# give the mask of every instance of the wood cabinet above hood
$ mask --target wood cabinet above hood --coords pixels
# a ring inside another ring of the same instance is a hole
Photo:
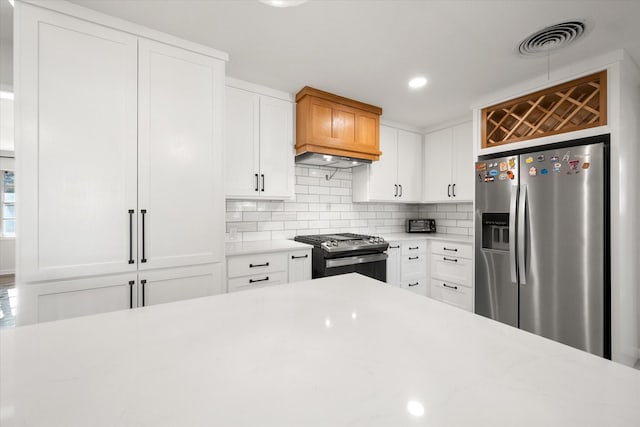
[[[379,149],[379,118],[382,113],[381,108],[319,90],[306,86],[296,94],[296,154],[313,153],[329,156],[336,156],[349,157],[355,161],[363,159],[366,163],[379,160],[381,153]]]

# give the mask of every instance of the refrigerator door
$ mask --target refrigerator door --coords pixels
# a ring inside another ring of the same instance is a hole
[[[605,168],[603,143],[520,155],[521,182],[518,225],[518,244],[520,295],[520,328],[603,357],[604,349],[605,223]]]
[[[515,243],[516,207],[518,192],[518,156],[507,157],[492,159],[476,163],[475,178],[476,182],[475,239],[475,312],[479,314],[513,326],[518,326],[518,296]]]

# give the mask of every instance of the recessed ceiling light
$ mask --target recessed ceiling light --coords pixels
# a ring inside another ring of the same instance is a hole
[[[262,3],[270,6],[283,8],[288,7],[292,7],[297,6],[306,2],[308,0],[258,0]]]
[[[412,79],[411,79],[408,84],[410,88],[415,89],[417,89],[425,86],[428,80],[424,77],[416,77]]]

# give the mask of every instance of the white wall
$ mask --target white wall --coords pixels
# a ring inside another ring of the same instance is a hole
[[[334,173],[335,169],[301,166],[296,169],[296,190],[295,201],[281,201],[228,200],[226,216],[227,241],[285,239],[290,239],[297,235],[345,232],[380,235],[405,231],[406,218],[435,218],[439,232],[467,235],[472,235],[472,203],[427,205],[387,203],[352,203],[352,169],[339,170],[331,180],[326,180],[324,175]]]

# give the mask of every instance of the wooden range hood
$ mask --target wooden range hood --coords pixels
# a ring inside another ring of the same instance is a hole
[[[379,118],[382,113],[381,108],[306,86],[296,94],[296,163],[337,167],[351,167],[379,160],[381,153],[379,149]]]

